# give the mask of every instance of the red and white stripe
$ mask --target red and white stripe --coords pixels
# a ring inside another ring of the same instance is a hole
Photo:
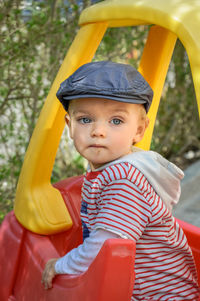
[[[127,163],[120,163],[110,166],[99,172],[87,172],[82,190],[82,201],[87,203],[87,213],[81,214],[82,219],[90,231],[99,228],[103,228],[119,234],[123,237],[136,240],[136,248],[135,269],[136,277],[132,300],[171,300],[175,301],[184,300],[198,300],[199,294],[197,282],[196,270],[191,251],[187,243],[185,235],[169,211],[167,207],[142,173],[132,165]],[[155,189],[159,192],[159,187]]]

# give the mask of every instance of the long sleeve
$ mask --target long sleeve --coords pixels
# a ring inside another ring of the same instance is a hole
[[[120,236],[112,232],[101,229],[96,229],[90,233],[90,236],[84,240],[83,244],[79,245],[78,247],[73,249],[68,253],[64,256],[58,259],[56,263],[55,268],[57,274],[78,274],[86,271],[99,252],[103,244],[107,239],[114,238],[119,238]]]

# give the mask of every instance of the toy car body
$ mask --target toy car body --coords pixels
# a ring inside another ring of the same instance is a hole
[[[152,24],[140,63],[139,70],[150,84],[154,91],[153,103],[149,112],[150,126],[143,140],[138,146],[144,149],[149,149],[156,115],[163,87],[171,57],[177,38],[181,40],[189,57],[198,106],[200,109],[200,38],[199,34],[200,24],[200,3],[196,0],[141,0],[107,0],[92,6],[82,12],[79,23],[80,29],[72,44],[53,84],[42,111],[31,140],[20,175],[16,195],[14,210],[5,217],[0,229],[0,284],[0,300],[5,301],[37,301],[41,300],[100,301],[130,301],[134,283],[134,263],[135,245],[133,241],[120,239],[106,241],[97,257],[86,272],[78,276],[67,275],[55,277],[53,289],[45,291],[41,283],[41,274],[45,264],[48,259],[61,256],[82,242],[82,236],[80,216],[80,198],[82,177],[73,177],[60,182],[53,186],[50,182],[51,174],[57,149],[64,126],[64,110],[56,99],[56,92],[61,82],[81,65],[91,61],[108,27],[133,26],[138,26],[142,24]],[[184,222],[179,221],[187,237],[195,258],[200,280],[200,229]]]

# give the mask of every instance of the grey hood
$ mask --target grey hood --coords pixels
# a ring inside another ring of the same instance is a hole
[[[151,151],[144,151],[138,148],[134,147],[132,153],[121,158],[117,160],[111,162],[105,165],[97,170],[101,170],[111,165],[122,162],[127,162],[131,164],[141,171],[168,208],[171,211],[174,204],[178,203],[181,193],[180,182],[184,175],[183,171],[174,164],[170,162],[159,154],[155,152]]]

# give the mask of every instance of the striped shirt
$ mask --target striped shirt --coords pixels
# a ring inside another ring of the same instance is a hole
[[[88,172],[85,176],[84,183],[82,189],[82,197],[81,216],[83,228],[83,234],[84,238],[88,237],[91,231],[100,228],[119,234],[123,238],[133,239],[136,243],[135,270],[136,274],[132,300],[166,300],[170,301],[189,300],[198,300],[199,294],[196,270],[192,254],[187,242],[186,238],[183,232],[169,210],[156,191],[159,193],[159,187],[155,190],[141,172],[131,164],[127,162],[122,162],[111,165],[100,171]]]

